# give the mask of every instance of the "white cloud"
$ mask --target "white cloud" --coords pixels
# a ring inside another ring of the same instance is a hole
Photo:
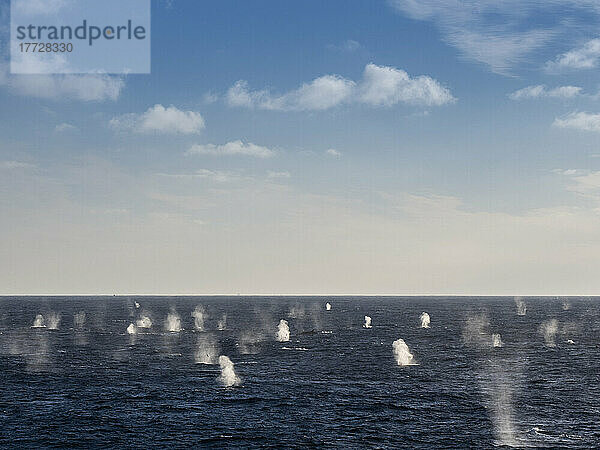
[[[572,179],[576,184],[569,189],[576,192],[587,194],[590,193],[600,194],[600,171],[596,171],[594,172],[590,172],[584,175],[573,176]]]
[[[211,155],[215,156],[238,155],[242,155],[263,158],[273,157],[276,153],[275,151],[266,147],[257,145],[252,143],[245,143],[240,140],[235,140],[222,145],[208,144],[195,144],[185,153],[189,155]]]
[[[583,9],[589,18],[598,17],[600,10],[597,3],[592,0],[567,0],[558,2],[550,1],[490,0],[484,2],[476,0],[455,1],[451,0],[387,0],[396,10],[416,20],[432,21],[440,31],[444,40],[450,45],[458,49],[465,58],[487,65],[492,71],[502,74],[509,74],[514,67],[522,63],[531,62],[531,53],[559,37],[569,38],[571,29],[582,30],[580,18]],[[535,18],[543,16],[547,19],[543,25]]]
[[[56,132],[64,132],[73,131],[77,129],[78,128],[73,125],[68,123],[61,123],[56,126],[55,129]]]
[[[161,104],[157,104],[141,114],[132,113],[118,116],[110,120],[109,125],[115,129],[120,130],[129,130],[139,133],[185,134],[199,134],[205,126],[205,122],[201,114],[193,111],[183,111],[173,106],[165,107]]]
[[[509,97],[514,100],[518,100],[540,98],[558,98],[567,99],[576,97],[582,95],[582,88],[574,86],[560,86],[552,89],[548,89],[543,85],[537,85],[533,86],[529,86],[518,90],[510,94]]]
[[[8,160],[10,161],[0,161],[0,169],[4,170],[21,169],[27,169],[35,167],[35,166],[29,163],[17,161],[12,161]]]
[[[259,109],[288,111],[319,110],[329,109],[347,100],[350,96],[354,88],[354,82],[335,75],[326,75],[304,84],[299,88],[279,96],[273,96],[267,90],[255,91],[249,91],[247,82],[243,80],[238,81],[227,91],[226,100],[230,106],[239,107],[255,107]]]
[[[10,74],[7,57],[4,50],[0,45],[0,86],[5,86],[10,92],[20,95],[56,101],[68,100],[89,101],[87,102],[113,101],[117,100],[125,86],[125,82],[123,77],[101,74]],[[64,69],[65,59],[60,57],[56,57],[45,61],[45,62],[29,58],[25,58],[20,61],[22,68],[26,66],[30,69],[38,68],[40,72]],[[0,36],[9,34],[2,33],[0,29]]]
[[[53,100],[69,100],[96,101],[117,100],[125,84],[123,79],[119,77],[106,75],[6,75],[3,82],[16,93],[27,96]]]
[[[359,83],[349,80],[337,75],[326,75],[304,84],[298,89],[279,95],[273,95],[268,90],[250,91],[246,81],[242,80],[238,81],[227,91],[226,100],[229,106],[287,111],[324,110],[346,103],[352,102],[366,104],[372,106],[390,106],[400,103],[427,105],[442,105],[455,100],[448,89],[432,78],[427,76],[410,77],[405,71],[391,67],[368,64],[365,68],[363,78]]]
[[[553,126],[560,128],[564,128],[596,132],[600,132],[600,114],[593,114],[585,112],[573,112],[561,118],[556,118],[553,124]]]
[[[58,11],[60,9],[64,8],[67,4],[67,0],[12,0],[11,6],[19,13],[23,15],[55,15]]]
[[[365,68],[363,80],[359,86],[359,101],[374,106],[389,106],[399,103],[404,103],[424,105],[442,105],[455,100],[448,89],[442,86],[435,80],[427,76],[420,76],[412,78],[404,71],[392,67],[378,66],[374,64],[368,64]]]
[[[219,183],[224,183],[243,179],[239,174],[231,172],[225,171],[218,171],[206,169],[199,169],[194,172],[190,173],[177,173],[173,174],[167,173],[160,173],[156,175],[171,178],[178,178],[183,179],[196,178],[200,178]]]
[[[341,157],[342,155],[342,153],[335,149],[331,148],[325,151],[326,155],[332,156],[335,157]]]
[[[211,91],[208,91],[203,95],[202,100],[204,104],[212,104],[218,101],[219,99],[219,95]]]
[[[577,174],[579,171],[575,169],[553,169],[552,172],[562,175],[570,176],[573,175]]]
[[[595,171],[571,169],[561,170],[563,169],[558,169],[553,172],[566,177],[572,182],[567,188],[567,190],[580,194],[586,198],[591,199],[600,203],[600,171]]]
[[[356,40],[349,39],[339,44],[331,44],[327,46],[328,49],[336,51],[351,53],[356,51],[362,48],[362,45]]]
[[[287,171],[269,171],[268,174],[268,178],[275,179],[283,179],[290,178],[291,174]]]
[[[552,71],[557,71],[563,69],[585,69],[596,68],[600,61],[600,39],[592,39],[581,46],[558,56],[555,61],[549,61],[546,65],[547,70]]]

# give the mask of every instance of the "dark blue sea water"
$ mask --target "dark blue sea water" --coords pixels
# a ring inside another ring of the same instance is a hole
[[[518,315],[514,298],[400,298],[134,297],[4,297],[0,299],[0,445],[4,447],[245,447],[293,447],[386,448],[527,446],[578,448],[600,447],[600,300],[585,298],[524,298],[527,315]],[[398,366],[391,345],[401,337],[413,353],[415,365]],[[240,384],[225,388],[217,356],[230,357]],[[278,342],[275,337],[280,319],[289,321],[290,342]],[[144,316],[151,318],[152,328],[137,328],[137,334],[127,334],[127,327]],[[204,331],[196,330],[192,313],[198,305],[203,305]],[[181,332],[165,331],[167,314],[180,317]],[[420,316],[425,310],[431,316],[431,328],[421,328]],[[42,315],[46,328],[31,328],[38,313]],[[364,315],[372,316],[372,329],[363,328]],[[500,334],[501,346],[493,347],[493,334]],[[331,311],[324,310],[326,301],[332,303]]]

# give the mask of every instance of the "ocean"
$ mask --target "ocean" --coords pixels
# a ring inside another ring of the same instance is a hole
[[[600,447],[600,303],[596,298],[388,297],[0,297],[0,447],[108,447],[131,448],[166,447],[212,447],[445,448],[534,447],[585,448]]]

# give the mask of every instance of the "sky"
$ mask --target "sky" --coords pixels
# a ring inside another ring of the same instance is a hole
[[[151,73],[140,75],[10,75],[8,57],[9,1],[0,0],[0,295],[36,294],[455,295],[592,295],[600,292],[600,4],[591,0],[517,1],[376,0],[232,1],[152,0]],[[68,7],[69,0],[29,1],[50,9]]]

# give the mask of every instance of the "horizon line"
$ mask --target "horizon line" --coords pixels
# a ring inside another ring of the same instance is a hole
[[[187,293],[165,294],[153,294],[145,293],[137,294],[133,293],[111,294],[76,294],[70,293],[68,294],[0,294],[0,298],[11,297],[133,297],[225,297],[307,297],[366,297],[370,298],[383,297],[402,297],[417,298],[421,297],[437,298],[442,297],[461,298],[474,297],[491,298],[504,297],[508,298],[527,297],[552,298],[571,297],[600,297],[600,294],[244,294],[240,293],[230,294],[193,294]]]

